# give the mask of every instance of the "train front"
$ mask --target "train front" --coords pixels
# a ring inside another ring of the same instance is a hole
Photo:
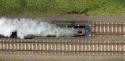
[[[75,35],[74,33],[73,37],[79,37],[84,36],[82,37],[87,37],[91,36],[92,31],[91,30],[91,24],[87,22],[55,22],[56,25],[61,27],[65,27],[72,28],[74,31],[75,29]]]

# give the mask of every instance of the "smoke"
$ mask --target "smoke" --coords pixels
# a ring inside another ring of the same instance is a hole
[[[29,35],[38,36],[54,36],[58,37],[63,36],[69,37],[74,35],[76,33],[74,29],[70,28],[62,27],[57,26],[56,24],[52,24],[48,22],[36,20],[35,19],[33,20],[34,19],[22,18],[16,18],[12,19],[10,18],[6,18],[2,17],[4,18],[0,18],[0,35],[4,36],[5,37],[10,37],[12,33],[12,32],[16,31],[17,33],[17,37],[23,39],[24,39],[24,37]]]

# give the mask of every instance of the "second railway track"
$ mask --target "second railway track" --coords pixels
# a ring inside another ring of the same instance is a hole
[[[87,54],[94,55],[125,55],[125,43],[117,42],[116,41],[112,42],[106,42],[108,41],[100,42],[82,42],[84,41],[78,42],[65,42],[67,41],[59,42],[60,41],[56,42],[58,41],[52,42],[47,41],[35,42],[30,42],[24,41],[26,42],[1,42],[0,45],[0,52],[3,53],[7,53],[7,52],[11,53],[15,53],[15,54],[19,53],[30,54],[68,54],[83,55]]]

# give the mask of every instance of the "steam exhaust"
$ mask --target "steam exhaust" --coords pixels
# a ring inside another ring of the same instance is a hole
[[[40,21],[35,19],[21,18],[12,18],[14,19],[8,18],[3,17],[1,18],[0,19],[0,35],[4,36],[5,37],[16,37],[22,39],[24,39],[26,37],[31,36],[31,35],[35,37],[36,36],[41,36],[39,37],[46,36],[44,37],[48,36],[63,37],[72,37],[75,33],[76,35],[76,30],[72,28],[64,27],[60,27],[55,24],[54,24],[40,20]],[[14,36],[15,35],[17,36]]]

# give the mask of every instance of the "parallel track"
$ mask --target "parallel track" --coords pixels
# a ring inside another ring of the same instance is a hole
[[[113,55],[125,55],[125,43],[113,42],[115,43],[109,42],[86,42],[80,41],[82,42],[64,42],[66,41],[60,42],[55,42],[57,41],[53,42],[46,41],[36,42],[30,42],[24,41],[26,42],[1,42],[0,45],[0,49],[1,53],[5,53],[9,52],[12,53],[16,53],[16,54],[20,52],[20,53],[31,54],[50,54],[48,53],[53,54],[74,54],[78,55],[79,53],[79,55],[84,54],[82,55],[86,54],[99,55],[103,55],[107,54],[108,56],[108,54]]]

